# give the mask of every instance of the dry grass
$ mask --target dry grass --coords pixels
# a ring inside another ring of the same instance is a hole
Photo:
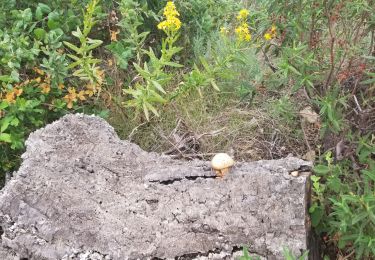
[[[259,95],[251,106],[245,107],[233,93],[211,92],[202,99],[197,93],[191,93],[189,97],[180,98],[177,102],[171,103],[160,109],[161,118],[153,118],[150,122],[144,121],[140,118],[129,118],[128,115],[134,115],[131,111],[114,104],[110,105],[111,113],[109,121],[115,128],[122,139],[127,139],[136,143],[146,150],[174,155],[177,158],[189,159],[193,158],[210,159],[214,153],[225,152],[232,154],[238,160],[247,161],[265,159],[274,159],[288,156],[290,154],[301,157],[308,151],[300,128],[288,124],[269,111],[269,103],[264,101],[270,98],[266,95]]]

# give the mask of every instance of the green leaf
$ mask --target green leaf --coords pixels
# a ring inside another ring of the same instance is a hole
[[[0,132],[2,132],[6,131],[9,126],[11,122],[14,118],[13,116],[11,116],[3,118],[0,122],[1,122],[1,125]]]
[[[173,62],[163,62],[163,64],[167,66],[179,68],[183,67],[183,65]]]
[[[47,25],[50,30],[56,29],[60,27],[60,23],[58,21],[54,20],[48,20]]]
[[[52,11],[50,7],[47,5],[43,3],[38,3],[38,8],[40,8],[43,13],[50,13]]]
[[[79,48],[72,44],[68,42],[64,41],[63,43],[69,48],[76,52],[76,53],[80,54],[81,52],[80,48]]]
[[[330,172],[330,168],[328,166],[324,165],[318,165],[314,167],[313,170],[315,173],[322,174],[326,174]]]
[[[43,13],[40,7],[37,7],[36,12],[35,10],[35,15],[36,19],[40,21],[41,20],[43,19]]]
[[[160,104],[166,103],[166,100],[156,92],[152,90],[149,90],[151,95],[148,97],[148,101],[153,102],[162,103]]]
[[[294,73],[300,76],[302,75],[296,68],[291,65],[288,65],[288,69],[290,70]]]
[[[311,223],[313,227],[317,227],[319,224],[324,214],[323,208],[319,207],[315,209],[314,212],[311,213]]]
[[[88,42],[90,45],[85,48],[85,51],[89,51],[94,49],[100,46],[103,42],[104,41],[98,40],[91,40],[91,38]]]
[[[4,142],[11,143],[11,135],[6,133],[1,133],[0,136],[0,142]]]
[[[12,71],[10,77],[11,75],[11,80],[15,82],[19,82],[20,78],[19,80],[19,74],[17,70],[14,70]]]
[[[134,66],[138,73],[141,74],[142,77],[146,79],[150,78],[151,76],[151,74],[149,72],[142,68],[138,65],[135,63],[133,63]],[[145,68],[147,69],[147,67],[145,64]]]
[[[208,72],[212,71],[211,70],[209,65],[204,57],[200,56],[199,58],[201,62],[201,63],[206,71]]]
[[[116,59],[117,64],[121,67],[119,68],[125,69],[128,67],[128,63],[131,58],[133,57],[133,53],[132,48],[126,47],[121,43],[123,42],[112,42],[112,43],[106,46],[106,48],[110,50],[114,55]]]
[[[356,213],[353,218],[352,221],[352,225],[354,225],[359,222],[367,218],[368,218],[368,216],[367,212],[359,212],[361,213]]]
[[[220,91],[220,89],[217,85],[213,79],[211,79],[210,82],[212,86],[215,90]]]
[[[155,116],[156,115],[158,118],[159,116],[159,115],[156,109],[149,103],[145,103],[145,104],[149,110],[151,110]]]
[[[244,246],[243,249],[243,257],[246,259],[250,258],[249,257],[249,255],[247,247]]]
[[[49,6],[45,4],[41,3],[39,3],[36,9],[35,16],[36,14],[36,19],[38,20],[42,20],[44,18],[43,15],[43,14],[47,14],[51,12],[51,10]]]
[[[371,84],[375,83],[375,78],[371,78],[373,79],[368,79],[360,82],[360,83],[365,85],[366,84]]]
[[[25,9],[25,10],[21,12],[22,20],[25,22],[23,23],[28,23],[32,21],[32,12],[30,8],[29,8]]]
[[[164,89],[157,81],[153,80],[151,80],[151,82],[155,87],[156,88],[161,92],[165,94],[166,94],[165,90]]]
[[[80,58],[76,56],[71,54],[67,54],[67,56],[74,60],[79,64],[83,63],[82,62],[82,58],[81,60]]]
[[[364,174],[372,180],[375,181],[375,170],[370,171],[368,170],[362,170],[362,172],[361,170],[362,174]]]
[[[0,110],[7,108],[9,106],[8,102],[4,101],[3,100],[0,104]]]
[[[72,35],[78,38],[79,39],[80,39],[84,38],[84,34],[83,36],[82,32],[78,26],[77,29],[77,30],[72,32]]]
[[[44,39],[45,35],[46,35],[46,31],[45,30],[41,28],[38,28],[34,30],[34,34],[37,39],[40,40]]]
[[[1,75],[0,77],[0,81],[7,82],[11,82],[12,81],[12,77],[8,75]]]
[[[148,122],[149,120],[149,113],[148,109],[145,102],[144,104],[143,102],[143,109],[145,116],[147,120]]]
[[[74,62],[68,65],[69,70],[70,69],[74,68],[79,65],[82,64],[82,61],[78,60],[80,61]],[[70,58],[70,55],[67,56],[69,56]],[[72,54],[71,57],[72,55],[73,56]]]
[[[342,187],[342,185],[341,180],[337,177],[333,177],[328,180],[328,184],[329,188],[331,188],[334,192],[339,193]]]
[[[18,126],[20,122],[18,118],[16,117],[14,117],[12,121],[11,120],[10,125],[14,126]]]

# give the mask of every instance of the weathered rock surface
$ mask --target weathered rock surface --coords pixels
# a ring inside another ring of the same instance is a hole
[[[144,152],[136,145],[119,139],[112,128],[103,120],[93,116],[69,115],[56,122],[31,134],[27,142],[27,150],[23,156],[23,163],[20,169],[0,193],[0,223],[3,230],[0,253],[6,259],[171,259],[232,259],[242,245],[247,245],[251,252],[268,259],[281,259],[283,246],[289,247],[295,254],[307,249],[309,226],[306,210],[308,201],[308,174],[301,174],[295,178],[289,173],[309,164],[296,158],[246,163],[237,163],[230,173],[222,179],[216,179],[207,161],[175,161],[166,156]]]

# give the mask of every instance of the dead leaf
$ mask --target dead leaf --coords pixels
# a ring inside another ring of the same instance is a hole
[[[308,106],[299,112],[300,116],[308,122],[311,123],[317,123],[319,120],[319,115],[317,113],[313,111],[311,107]]]
[[[307,161],[309,161],[314,162],[315,160],[316,154],[314,150],[311,150],[309,151],[301,158]]]

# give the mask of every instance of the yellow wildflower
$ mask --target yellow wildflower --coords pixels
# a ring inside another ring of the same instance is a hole
[[[41,81],[41,77],[36,78],[34,80],[38,83],[42,82]]]
[[[180,15],[178,11],[177,11],[175,6],[173,2],[174,1],[168,1],[164,9],[163,15],[168,19],[170,17],[175,17]]]
[[[166,30],[176,31],[180,29],[181,25],[181,21],[176,17],[168,17],[168,19],[161,22],[157,26],[159,30],[161,30],[168,31]]]
[[[89,97],[93,96],[96,92],[96,86],[94,84],[90,83],[86,85],[86,87],[85,94],[89,95]]]
[[[245,35],[244,41],[245,40],[246,41],[250,41],[251,39],[251,35],[252,34],[248,33],[246,34]]]
[[[45,83],[42,83],[39,87],[41,88],[41,92],[44,94],[48,94],[49,93],[51,89],[49,84]]]
[[[237,16],[237,20],[241,21],[242,20],[246,20],[249,14],[249,11],[245,9],[241,9],[243,10],[240,10]]]
[[[47,74],[45,78],[44,77],[44,82],[46,82],[48,84],[52,83],[51,82],[51,75]]]
[[[8,91],[5,96],[4,100],[8,102],[9,103],[14,103],[16,98],[16,97],[20,96],[23,92],[23,89],[15,88],[13,88],[13,90]]]
[[[96,79],[98,84],[98,88],[100,88],[101,84],[102,85],[105,78],[105,73],[104,75],[105,71],[104,70],[96,69],[95,72]]]
[[[82,101],[86,100],[85,95],[84,97],[85,93],[82,89],[77,95],[77,98]]]
[[[175,4],[171,1],[169,1],[164,9],[164,13],[163,13],[166,19],[158,24],[157,27],[160,30],[162,30],[166,32],[174,32],[178,31],[181,27],[181,22],[178,17],[180,15],[176,9]]]
[[[14,91],[14,93],[17,97],[21,95],[23,93],[23,89],[20,89],[16,88],[12,91]]]
[[[71,109],[73,107],[73,103],[77,101],[77,96],[76,89],[73,87],[69,87],[68,90],[69,93],[68,94],[64,96],[64,100],[65,100],[67,104],[67,108]]]
[[[272,39],[272,35],[269,33],[265,33],[264,36],[265,40],[271,40]]]
[[[276,29],[278,28],[274,25],[272,25],[271,30],[271,34],[275,34],[274,35],[276,34]]]
[[[237,36],[240,41],[250,41],[251,39],[251,35],[249,31],[249,29],[247,23],[243,23],[235,29],[235,32]]]
[[[264,34],[265,41],[266,40],[271,40],[271,39],[276,37],[277,33],[277,27],[274,25],[272,25],[271,29],[269,29],[267,33]]]
[[[59,83],[58,85],[58,89],[61,90],[63,90],[65,86],[64,87],[63,83]]]
[[[36,73],[40,75],[44,75],[44,71],[36,67],[33,68],[33,69]]]
[[[7,93],[5,97],[5,100],[9,103],[14,103],[15,101],[15,93],[12,91],[11,91]]]

